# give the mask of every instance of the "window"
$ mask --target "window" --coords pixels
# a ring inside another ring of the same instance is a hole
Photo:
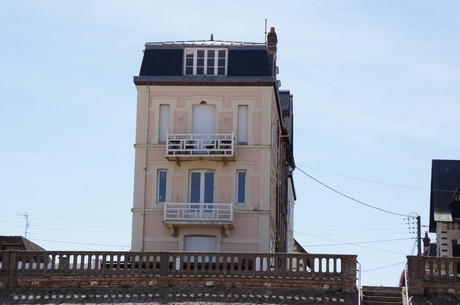
[[[184,75],[215,75],[224,76],[226,75],[227,57],[227,49],[185,49],[185,68]]]
[[[169,124],[170,106],[168,105],[160,105],[160,109],[159,128],[159,141],[163,143],[166,142],[167,133],[169,132]]]
[[[190,177],[190,203],[214,203],[214,172],[210,171],[192,171]]]
[[[157,180],[157,203],[165,203],[166,201],[166,191],[167,175],[167,171],[165,170],[160,170],[158,171]]]
[[[246,171],[244,170],[238,170],[237,173],[237,178],[236,189],[237,187],[236,194],[236,204],[239,205],[243,205],[245,204],[246,194]]]
[[[238,108],[238,112],[237,133],[237,140],[238,144],[247,144],[248,142],[248,106],[246,105],[239,105]]]

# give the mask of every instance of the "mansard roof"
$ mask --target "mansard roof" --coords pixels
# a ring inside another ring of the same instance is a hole
[[[275,56],[273,52],[269,52],[268,46],[264,43],[215,40],[196,40],[192,41],[178,41],[150,42],[145,44],[144,54],[139,76],[134,76],[134,81],[136,85],[155,84],[165,83],[169,84],[185,82],[190,82],[191,84],[198,85],[206,83],[224,85],[228,83],[241,85],[245,83],[256,83],[259,85],[272,85],[276,82],[275,71]],[[188,48],[224,48],[228,50],[227,63],[227,75],[223,77],[204,76],[184,76],[184,61],[185,59],[184,50]]]
[[[452,200],[455,193],[460,187],[460,160],[432,160],[431,192],[430,201],[430,232],[435,232],[436,228],[436,222],[453,222],[451,207]]]

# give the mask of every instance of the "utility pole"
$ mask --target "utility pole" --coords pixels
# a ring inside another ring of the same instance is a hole
[[[418,252],[418,256],[421,256],[422,254],[421,250],[422,246],[421,229],[421,218],[418,214],[416,218],[417,222],[417,236]]]

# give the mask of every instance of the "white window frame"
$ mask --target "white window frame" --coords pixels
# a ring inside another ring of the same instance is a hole
[[[247,171],[245,170],[237,170],[236,173],[236,196],[235,201],[236,205],[241,205],[239,206],[246,205],[246,200],[247,196],[246,191],[247,193]],[[240,174],[243,174],[244,176],[244,182],[243,186],[244,188],[242,191],[243,200],[241,202],[240,199],[240,193],[241,191],[239,185],[240,187]]]
[[[186,48],[184,54],[184,75],[191,75],[195,76],[199,75],[206,76],[204,75],[215,76],[227,76],[228,50],[223,48]],[[224,64],[219,66],[220,60],[224,60]],[[215,52],[214,53],[214,59],[210,55],[211,51]],[[201,58],[203,61],[202,66],[200,63]],[[224,56],[222,58],[221,55],[223,51]],[[203,56],[198,56],[203,52]],[[223,69],[223,73],[221,73],[220,69]]]
[[[167,192],[167,170],[165,169],[159,169],[157,172],[157,187],[156,200],[157,204],[163,204],[166,202]],[[160,193],[163,193],[164,191],[164,196],[163,201],[160,197]],[[162,173],[163,174],[165,175],[164,179],[161,178]]]

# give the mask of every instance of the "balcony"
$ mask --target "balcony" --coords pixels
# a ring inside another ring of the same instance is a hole
[[[164,218],[163,223],[171,228],[174,227],[195,225],[198,226],[207,226],[222,227],[227,230],[234,227],[233,203],[165,203],[164,210]]]
[[[166,153],[166,158],[169,160],[189,160],[198,159],[230,161],[233,161],[235,157],[234,150],[234,137],[233,133],[228,134],[167,134]]]

